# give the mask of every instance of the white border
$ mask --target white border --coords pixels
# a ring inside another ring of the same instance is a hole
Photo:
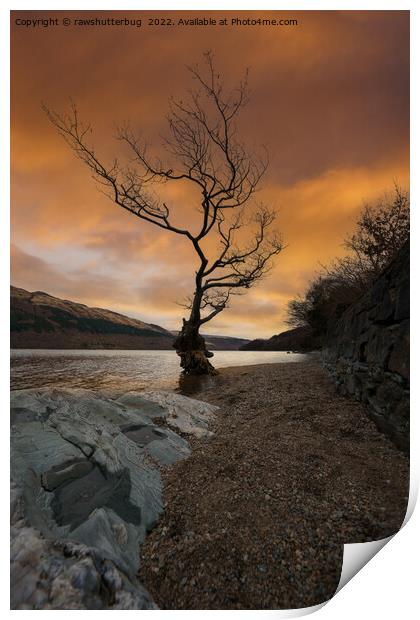
[[[284,3],[267,1],[260,6],[248,1],[178,2],[137,2],[126,0],[119,8],[115,2],[83,2],[75,0],[66,4],[51,1],[41,2],[37,5],[31,2],[9,2],[1,7],[0,39],[2,48],[0,56],[2,82],[1,96],[0,133],[4,148],[1,160],[0,181],[4,203],[0,238],[2,257],[0,270],[1,284],[1,340],[3,344],[0,369],[1,392],[3,396],[2,421],[6,427],[7,421],[9,381],[8,373],[9,361],[9,288],[9,223],[7,206],[10,200],[9,171],[9,10],[147,10],[152,8],[158,10],[292,10],[411,10],[412,32],[411,38],[412,80],[411,110],[419,110],[418,81],[419,68],[416,60],[419,56],[419,22],[415,2],[365,1],[361,2],[305,1]],[[325,620],[352,620],[356,615],[368,619],[370,615],[385,619],[398,617],[407,620],[418,616],[417,588],[420,518],[418,508],[411,519],[397,536],[318,613],[318,618]],[[412,117],[412,173],[411,191],[413,210],[412,220],[413,228],[412,273],[418,275],[420,266],[419,255],[416,247],[418,231],[418,158],[417,154],[419,122],[413,112]],[[419,457],[419,425],[416,421],[415,403],[419,402],[419,388],[414,384],[412,394],[412,429],[411,486],[410,503],[413,503],[418,487]],[[197,613],[216,614],[220,617],[234,613],[254,617],[286,617],[281,612],[271,611],[206,611]],[[8,503],[6,499],[2,517],[2,559],[6,563],[9,555],[8,532]],[[6,443],[2,451],[3,490],[8,487],[8,426],[3,431]],[[9,573],[5,566],[1,583],[1,604],[4,611],[10,613],[8,603],[8,581],[3,577]],[[416,311],[419,298],[419,285],[415,276],[412,280],[412,306]],[[419,368],[419,354],[416,347],[412,345],[413,377]],[[412,343],[417,344],[419,327],[417,320],[412,320]],[[198,614],[192,611],[169,612],[180,620],[187,615]],[[143,612],[147,613],[161,616],[164,612]],[[96,615],[101,611],[90,611]],[[69,614],[68,609],[61,614]]]

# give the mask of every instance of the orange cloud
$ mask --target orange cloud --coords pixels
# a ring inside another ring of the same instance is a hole
[[[198,61],[203,50],[212,48],[226,83],[234,83],[247,65],[251,70],[252,98],[238,129],[250,145],[267,144],[272,162],[259,198],[278,209],[277,226],[289,247],[277,259],[271,275],[245,296],[232,299],[232,306],[206,327],[209,332],[253,337],[273,335],[283,329],[287,301],[303,290],[318,267],[343,251],[341,244],[345,235],[351,230],[363,201],[375,199],[396,180],[408,186],[409,104],[409,13],[404,11],[282,12],[282,17],[297,17],[299,26],[287,28],[259,28],[171,29],[147,28],[137,29],[89,28],[24,29],[12,26],[12,193],[13,283],[31,290],[39,289],[94,305],[101,305],[176,329],[184,312],[173,301],[182,299],[192,286],[196,261],[192,249],[185,239],[175,237],[148,225],[125,212],[99,193],[87,170],[78,162],[49,124],[40,106],[41,101],[62,112],[72,96],[79,106],[82,117],[93,124],[96,151],[109,160],[117,153],[123,159],[125,153],[113,138],[116,123],[127,120],[148,139],[156,155],[163,156],[161,135],[165,130],[168,96],[182,96],[191,84],[185,65]],[[197,226],[197,193],[183,183],[159,187],[173,211],[176,223]],[[62,16],[53,11],[24,12],[24,17]],[[92,11],[65,12],[71,17],[95,15]],[[230,12],[208,12],[213,15],[232,17]],[[147,21],[150,12],[133,12]],[[102,13],[121,17],[125,12]],[[217,241],[211,241],[208,246],[214,251]]]

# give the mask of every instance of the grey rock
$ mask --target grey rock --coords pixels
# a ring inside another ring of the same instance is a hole
[[[139,565],[139,547],[163,510],[160,468],[187,456],[190,452],[188,442],[172,430],[176,427],[205,437],[215,409],[209,405],[177,395],[155,392],[149,396],[132,392],[115,399],[88,390],[52,389],[15,391],[11,395],[12,555],[13,609],[152,609],[156,606],[136,578]]]
[[[63,468],[58,467],[50,469],[49,471],[41,475],[41,483],[44,489],[48,491],[52,491],[62,484],[82,477],[88,474],[92,470],[94,466],[92,462],[88,460],[82,460],[68,465]]]
[[[25,502],[20,489],[12,482],[11,491],[11,609],[153,609],[157,608],[147,591],[139,584],[130,579],[111,561],[106,559],[86,545],[68,540],[45,537],[36,529],[30,526],[25,517]]]
[[[147,391],[143,393],[144,398],[159,404],[167,411],[166,422],[173,428],[177,429],[183,433],[193,435],[200,438],[205,437],[210,437],[213,433],[207,429],[214,417],[218,407],[204,402],[171,392],[161,391]]]

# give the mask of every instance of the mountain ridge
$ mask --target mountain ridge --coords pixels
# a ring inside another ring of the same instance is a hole
[[[156,324],[142,321],[111,310],[86,305],[82,303],[56,297],[43,291],[30,292],[20,287],[11,286],[11,347],[18,349],[116,349],[137,350],[172,349],[174,333]],[[248,340],[209,335],[205,337],[209,347],[218,350],[225,349],[236,350]]]

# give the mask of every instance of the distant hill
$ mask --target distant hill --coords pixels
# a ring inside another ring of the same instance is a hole
[[[307,351],[319,348],[319,344],[313,335],[313,330],[309,327],[298,327],[273,336],[268,339],[259,339],[253,340],[241,346],[241,350],[259,351],[263,350],[268,351]]]
[[[248,339],[247,339],[217,335],[203,334],[208,347],[211,350],[240,350],[242,346],[250,342]],[[179,333],[176,331],[170,332],[175,336]]]
[[[40,291],[30,292],[11,285],[11,348],[70,349],[120,349],[135,350],[172,349],[174,334],[160,326],[144,322],[109,310],[91,307],[71,301],[61,299]],[[207,340],[209,348],[214,350],[229,349],[238,349],[247,340],[225,337],[209,336]]]

